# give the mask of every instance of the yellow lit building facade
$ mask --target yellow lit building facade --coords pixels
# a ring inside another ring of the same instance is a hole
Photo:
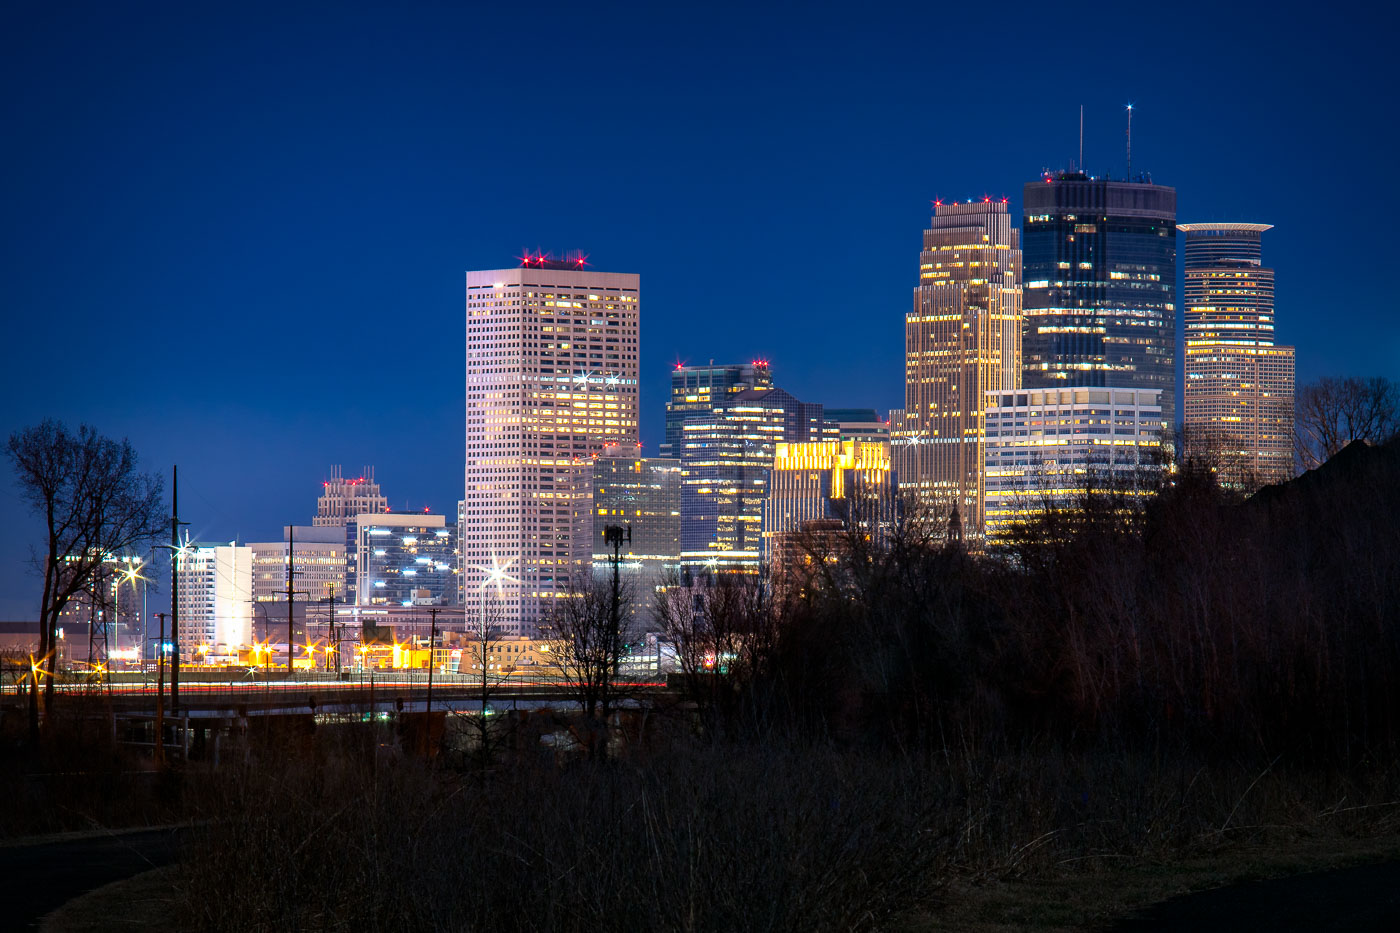
[[[1274,270],[1262,266],[1262,234],[1272,225],[1245,223],[1196,223],[1177,225],[1185,234],[1185,423],[1189,438],[1205,445],[1218,460],[1221,482],[1250,488],[1286,480],[1293,475],[1295,348],[1274,343]]]
[[[793,539],[805,533],[862,533],[868,541],[881,541],[893,527],[898,513],[890,443],[847,440],[809,443],[778,443],[770,477],[770,487],[763,511],[764,552],[770,567],[778,568],[793,557]]]
[[[891,414],[891,433],[896,442],[894,464],[901,490],[938,516],[949,515],[956,506],[964,531],[975,536],[981,532],[984,494],[983,476],[984,408],[987,392],[1018,389],[1022,383],[1022,298],[1020,233],[1012,227],[1005,200],[936,205],[930,229],[924,232],[919,281],[906,322],[906,392],[904,409]]]

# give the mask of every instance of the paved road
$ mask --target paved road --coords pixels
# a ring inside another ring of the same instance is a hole
[[[1267,930],[1271,933],[1324,933],[1328,931],[1400,931],[1400,862],[1325,871],[1286,878],[1241,884],[1170,899],[1112,927],[1116,933],[1155,933],[1159,931],[1191,930],[1197,933],[1239,933],[1246,930]]]
[[[101,886],[171,862],[179,852],[178,829],[164,828],[38,844],[0,847],[0,928],[7,930],[37,930],[41,918],[74,898]]]

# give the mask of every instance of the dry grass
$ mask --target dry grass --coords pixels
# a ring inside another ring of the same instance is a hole
[[[181,913],[186,928],[206,930],[773,930],[1082,928],[1184,890],[1393,852],[1400,822],[1391,774],[1363,782],[1288,770],[1279,764],[1203,766],[1124,753],[1069,753],[1051,748],[895,756],[786,741],[757,745],[682,745],[638,758],[562,764],[522,756],[486,773],[431,773],[415,759],[390,759],[324,740],[315,758],[261,763],[221,779],[208,804],[213,818],[182,872]]]

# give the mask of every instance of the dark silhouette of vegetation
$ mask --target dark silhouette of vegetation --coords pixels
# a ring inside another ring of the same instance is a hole
[[[1360,378],[1356,377],[1337,378],[1327,377],[1298,388],[1295,400],[1295,429],[1297,462],[1301,470],[1313,469],[1357,440],[1383,444],[1400,434],[1400,386],[1385,377]]]
[[[30,743],[38,745],[40,724],[39,685],[42,681],[45,708],[52,711],[59,616],[72,598],[92,588],[105,559],[131,549],[140,550],[160,535],[164,527],[160,478],[137,471],[137,456],[128,442],[107,439],[85,424],[75,433],[52,418],[11,435],[6,446],[20,494],[44,520],[44,543],[33,551],[33,561],[44,582],[39,610],[40,646],[28,703]]]
[[[606,755],[611,718],[619,703],[634,693],[634,688],[622,676],[623,662],[633,642],[640,638],[631,611],[632,598],[630,584],[618,579],[612,583],[597,580],[559,602],[546,632],[551,662],[564,684],[571,689],[583,713],[581,741],[591,755]]]
[[[905,910],[934,912],[959,882],[1065,873],[1307,835],[1334,840],[1400,829],[1400,477],[1400,444],[1352,443],[1306,476],[1253,494],[1221,486],[1208,458],[1185,456],[1157,474],[1151,496],[1135,485],[1097,481],[1073,508],[1057,502],[1030,519],[1006,547],[986,553],[948,533],[948,518],[907,509],[877,535],[849,524],[824,525],[791,542],[797,565],[782,587],[768,588],[730,576],[667,586],[656,608],[680,660],[679,695],[630,710],[620,663],[629,637],[608,585],[568,601],[575,657],[587,662],[578,714],[512,711],[509,738],[489,757],[442,755],[432,764],[396,745],[388,726],[322,724],[309,745],[226,748],[227,767],[186,786],[183,812],[201,821],[183,881],[183,921],[189,929],[637,930],[850,930],[896,926]]]

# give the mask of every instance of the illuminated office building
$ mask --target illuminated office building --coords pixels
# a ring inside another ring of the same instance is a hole
[[[896,494],[889,441],[845,440],[777,445],[763,515],[762,531],[766,561],[778,573],[794,560],[804,558],[804,544],[815,544],[827,551],[839,547],[849,533],[856,532],[875,544],[884,540],[896,524]]]
[[[936,516],[950,515],[956,507],[962,528],[973,536],[981,532],[983,408],[987,391],[1015,389],[1021,385],[1021,255],[1018,232],[1012,226],[1005,199],[936,205],[930,228],[924,231],[919,283],[914,289],[913,308],[906,317],[906,391],[904,408],[892,412],[891,430],[900,489]]]
[[[857,440],[870,443],[888,442],[890,438],[890,422],[880,419],[875,409],[836,409],[825,406],[823,416],[829,427],[827,435],[834,433],[834,437],[828,435],[824,440]]]
[[[1015,524],[1029,521],[1048,509],[1076,508],[1090,488],[1105,490],[1111,487],[1127,494],[1147,495],[1162,464],[1162,443],[1165,424],[1158,390],[1128,389],[1084,386],[988,393],[986,412],[985,468],[985,530],[988,541],[1002,540]]]
[[[714,364],[712,360],[708,365],[687,365],[677,364],[671,374],[671,393],[666,408],[664,437],[660,449],[660,457],[679,457],[683,423],[687,417],[696,414],[706,415],[716,407],[723,407],[727,398],[747,390],[762,390],[772,388],[771,370],[768,362],[761,361],[739,364]]]
[[[283,541],[250,543],[246,545],[252,550],[252,598],[258,602],[285,602],[287,598],[287,566],[289,549],[294,556],[293,569],[294,601],[317,601],[328,598],[332,593],[341,602],[353,602],[354,594],[347,591],[346,535],[342,526],[296,526],[290,529],[283,527]]]
[[[1262,265],[1262,234],[1272,225],[1245,223],[1195,223],[1177,225],[1185,234],[1185,379],[1184,420],[1189,439],[1205,444],[1218,459],[1221,482],[1250,487],[1285,481],[1293,475],[1295,348],[1274,344],[1274,270]]]
[[[252,642],[252,549],[245,546],[190,546],[181,551],[177,559],[179,634],[178,650],[183,658],[198,661],[235,654],[238,648]]]
[[[1029,388],[1076,386],[1158,389],[1166,422],[1175,426],[1175,359],[1176,189],[1144,182],[1116,181],[1063,171],[1024,185],[1024,385]]]
[[[348,478],[344,477],[341,465],[332,467],[331,479],[323,482],[323,492],[318,501],[317,512],[313,520],[313,526],[326,526],[343,527],[356,516],[361,514],[388,511],[388,499],[381,494],[379,484],[375,481],[373,467],[366,467],[360,476]]]
[[[354,536],[356,561],[355,586],[355,603],[360,606],[411,606],[454,605],[458,597],[457,572],[457,530],[447,525],[445,516],[438,514],[380,513],[357,516],[346,528]]]
[[[460,543],[463,598],[470,605],[485,590],[495,602],[490,612],[504,634],[533,635],[552,618],[558,600],[588,583],[589,541],[578,541],[578,516],[588,514],[591,490],[587,467],[608,444],[634,445],[638,439],[638,380],[640,275],[591,271],[581,259],[560,261],[528,256],[518,268],[466,273],[466,421],[465,484]]]
[[[594,462],[591,469],[592,487],[591,558],[595,579],[610,580],[612,553],[603,536],[608,525],[630,529],[630,540],[625,540],[620,554],[619,575],[631,589],[633,616],[651,621],[655,593],[679,569],[681,526],[681,462],[673,458],[644,458],[637,455],[637,448],[608,447]]]
[[[761,568],[763,503],[768,490],[768,478],[778,443],[804,443],[822,440],[828,432],[821,404],[802,402],[780,388],[745,390],[722,398],[707,412],[691,412],[683,421],[679,446],[682,471],[682,513],[681,566],[699,572],[736,572],[757,574]]]

